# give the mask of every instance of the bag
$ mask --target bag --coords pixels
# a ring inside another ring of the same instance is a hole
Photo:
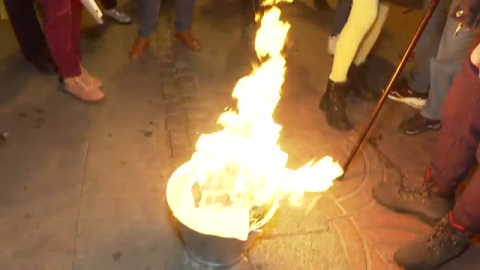
[[[103,17],[103,15],[100,9],[96,3],[95,0],[80,0],[81,2],[88,11],[93,17],[98,24],[103,24],[102,15]]]

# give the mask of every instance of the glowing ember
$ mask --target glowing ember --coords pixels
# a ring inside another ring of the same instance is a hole
[[[223,130],[214,133],[201,135],[196,145],[196,151],[189,162],[178,169],[170,179],[167,191],[167,199],[174,215],[185,225],[201,233],[246,240],[251,229],[256,227],[256,222],[274,214],[278,200],[285,198],[298,203],[305,192],[318,192],[326,190],[332,185],[332,181],[343,173],[341,167],[328,156],[317,162],[310,162],[298,170],[286,169],[288,155],[280,149],[277,143],[282,126],[275,123],[272,116],[280,98],[281,87],[284,81],[285,67],[286,62],[282,52],[290,25],[280,20],[280,9],[273,7],[266,11],[261,21],[261,26],[257,33],[255,47],[258,57],[267,60],[250,75],[239,80],[232,94],[238,101],[237,111],[226,111],[218,118],[218,123],[223,126]],[[279,1],[269,0],[265,5],[273,5]]]

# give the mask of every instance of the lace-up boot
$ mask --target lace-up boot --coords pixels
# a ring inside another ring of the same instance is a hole
[[[461,226],[453,223],[451,214],[443,218],[436,225],[432,233],[426,237],[418,239],[403,246],[394,254],[394,259],[396,263],[404,269],[409,270],[422,270],[437,269],[446,262],[457,256],[465,250],[471,237],[473,236],[473,233],[465,231]]]
[[[423,184],[420,188],[412,188],[404,187],[402,184],[382,183],[374,187],[372,191],[374,199],[380,204],[394,211],[401,213],[413,214],[428,224],[433,225],[442,218],[447,215],[452,208],[454,203],[453,199],[443,197],[436,191],[432,182],[426,176],[426,178]]]

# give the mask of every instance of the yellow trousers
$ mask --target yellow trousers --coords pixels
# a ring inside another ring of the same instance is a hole
[[[379,0],[353,0],[351,11],[346,24],[340,34],[337,42],[332,69],[331,73],[329,77],[333,82],[345,82],[347,79],[347,73],[352,63],[359,65],[364,62],[377,40],[387,16],[389,7],[383,4],[379,4]]]

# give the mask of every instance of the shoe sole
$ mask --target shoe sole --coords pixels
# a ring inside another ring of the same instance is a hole
[[[116,18],[105,13],[104,12],[105,17],[106,17],[110,20],[112,20],[117,23],[123,25],[128,25],[132,24],[133,20],[127,21],[129,22],[124,22],[117,19]]]
[[[443,124],[439,124],[435,126],[429,126],[425,129],[413,131],[403,131],[404,134],[409,135],[416,135],[429,131],[436,131],[440,129],[441,129],[442,125]]]
[[[60,90],[61,92],[74,98],[77,99],[77,100],[87,104],[98,104],[103,102],[106,98],[106,96],[105,96],[101,99],[100,100],[92,101],[85,100],[74,94],[70,92],[65,89],[64,84],[62,81],[60,84]]]
[[[416,98],[407,98],[403,97],[401,98],[390,95],[388,95],[388,98],[392,100],[406,104],[416,109],[420,109],[425,106],[426,102],[426,100],[420,100]]]
[[[410,211],[400,208],[392,206],[385,204],[380,200],[378,198],[375,193],[376,192],[372,192],[372,195],[376,202],[382,206],[397,213],[404,214],[408,214],[413,216],[417,218],[428,225],[433,227],[438,221],[424,215],[417,213],[419,212]]]

